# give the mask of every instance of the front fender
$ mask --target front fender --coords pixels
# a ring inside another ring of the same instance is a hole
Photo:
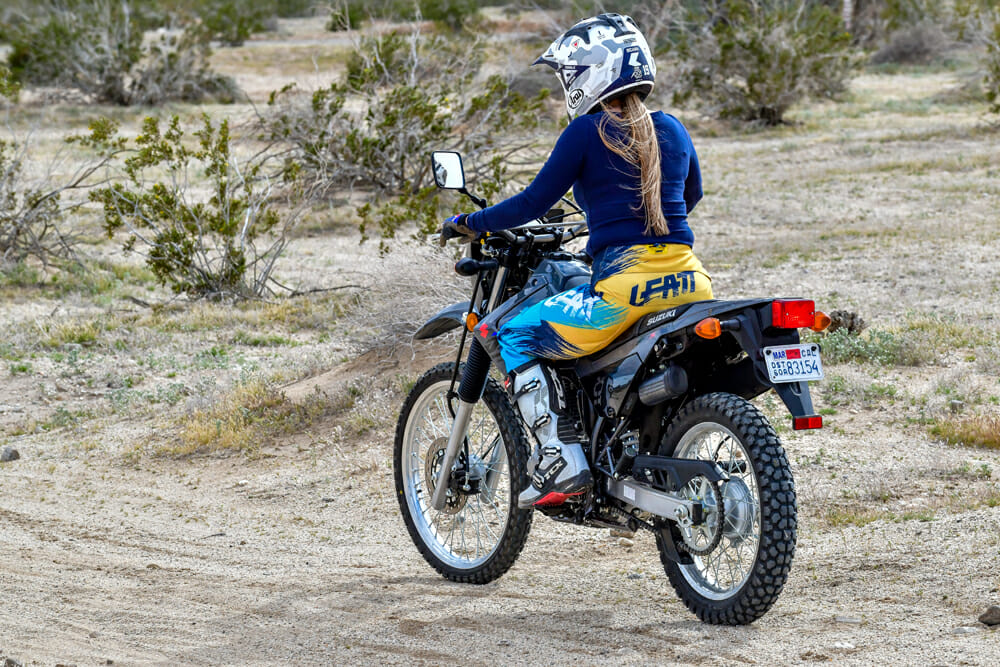
[[[468,303],[464,302],[451,305],[443,309],[424,324],[414,335],[414,339],[419,340],[429,339],[438,336],[451,330],[463,326],[466,312],[468,311]]]

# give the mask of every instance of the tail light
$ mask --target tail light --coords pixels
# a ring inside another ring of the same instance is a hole
[[[774,300],[772,304],[772,326],[779,328],[792,329],[804,327],[811,327],[816,324],[815,305],[812,300]]]

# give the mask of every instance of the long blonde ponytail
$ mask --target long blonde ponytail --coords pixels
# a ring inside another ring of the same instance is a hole
[[[641,207],[636,211],[644,209],[646,221],[645,235],[663,236],[670,232],[662,209],[661,196],[661,152],[653,123],[648,110],[636,93],[629,93],[619,99],[621,106],[621,114],[613,113],[606,104],[601,103],[606,113],[597,127],[603,145],[639,169],[640,177]],[[622,130],[620,136],[610,137],[606,131],[609,123]]]

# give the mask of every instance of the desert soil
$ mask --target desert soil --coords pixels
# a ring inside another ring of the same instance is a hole
[[[184,306],[156,318],[123,296],[157,299],[161,293],[123,288],[103,296],[8,289],[0,306],[10,355],[25,354],[31,368],[0,367],[0,445],[16,447],[21,459],[0,465],[0,655],[27,664],[781,664],[831,661],[838,664],[1000,664],[1000,636],[976,620],[989,604],[1000,604],[1000,451],[950,446],[931,436],[927,425],[952,413],[990,413],[997,401],[997,345],[1000,141],[978,107],[936,100],[960,82],[956,72],[917,72],[860,76],[847,102],[797,109],[791,127],[748,133],[724,132],[697,117],[687,117],[701,155],[707,195],[691,220],[718,297],[805,294],[824,308],[855,310],[875,328],[927,333],[919,366],[833,363],[814,391],[827,425],[819,432],[793,433],[773,398],[757,401],[777,422],[795,474],[799,501],[798,549],[787,585],[771,612],[747,628],[700,624],[671,591],[650,535],[630,540],[537,518],[519,562],[499,581],[476,587],[444,581],[420,558],[401,521],[392,482],[392,431],[405,388],[448,349],[415,345],[358,360],[360,331],[394,321],[400,290],[447,277],[448,253],[410,247],[383,259],[344,229],[313,228],[292,244],[282,279],[306,287],[361,284],[347,309],[375,311],[375,320],[335,316],[336,301],[317,296],[309,325],[292,329],[258,311],[235,318],[206,305]],[[189,415],[226,391],[246,369],[286,373],[288,399],[342,405],[247,452],[162,455]],[[34,340],[58,326],[100,317],[120,319],[92,345],[43,348]],[[955,322],[968,329],[963,343],[942,342],[936,332]],[[237,331],[284,336],[272,346],[247,345]],[[421,296],[426,317],[450,301],[443,291]],[[115,262],[133,262],[108,243],[96,243],[92,252]],[[158,399],[173,386],[184,398]]]

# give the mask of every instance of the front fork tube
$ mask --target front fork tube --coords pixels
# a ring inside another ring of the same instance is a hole
[[[444,509],[451,475],[459,452],[465,437],[475,404],[460,399],[452,427],[444,457],[440,469],[439,476],[436,482],[430,505],[439,512]]]
[[[469,348],[469,353],[458,390],[458,406],[449,436],[448,443],[431,500],[432,509],[440,511],[444,508],[454,466],[460,449],[463,445],[474,407],[481,400],[487,381],[491,363],[488,353],[478,341],[474,339]]]

